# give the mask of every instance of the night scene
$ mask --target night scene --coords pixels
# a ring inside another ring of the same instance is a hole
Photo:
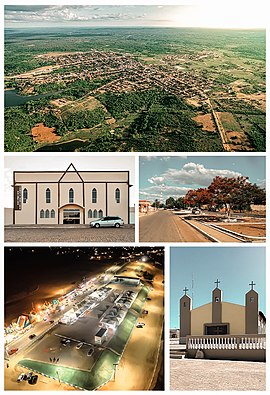
[[[51,390],[164,390],[163,343],[164,309],[164,247],[13,247],[5,247],[5,313],[4,348],[5,390]],[[16,274],[19,267],[19,272],[19,278]]]

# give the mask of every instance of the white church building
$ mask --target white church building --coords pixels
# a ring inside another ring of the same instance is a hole
[[[93,219],[105,216],[119,216],[123,219],[125,224],[129,224],[129,204],[130,196],[129,192],[130,188],[129,171],[77,171],[72,162],[65,171],[14,171],[13,176],[14,199],[13,214],[13,224],[89,224]]]

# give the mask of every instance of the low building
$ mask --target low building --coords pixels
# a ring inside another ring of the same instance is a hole
[[[107,330],[108,332],[107,328],[100,328],[98,332],[96,333],[95,338],[95,344],[101,344],[106,340]]]
[[[100,218],[104,216],[119,216],[123,218],[125,225],[130,223],[129,203],[130,197],[129,191],[131,186],[129,180],[129,171],[77,171],[73,164],[70,164],[66,171],[15,171],[13,175],[14,199],[13,220],[13,224],[35,224],[40,225],[51,224],[89,224],[93,219]]]

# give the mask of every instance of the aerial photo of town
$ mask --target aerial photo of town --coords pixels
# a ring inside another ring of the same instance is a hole
[[[266,85],[265,80],[265,29],[261,28],[251,28],[242,24],[248,6],[241,10],[234,7],[233,13],[239,12],[238,25],[223,29],[220,20],[224,14],[222,9],[216,11],[216,18],[209,18],[216,10],[191,6],[30,6],[6,5],[5,10],[5,151],[130,151],[153,152],[246,151],[265,151]],[[218,27],[211,25],[212,20],[216,21]],[[254,13],[253,21],[259,20]]]
[[[164,251],[162,247],[94,247],[88,248],[68,247],[5,247],[5,354],[5,390],[164,390],[163,371],[164,278]],[[20,281],[15,281],[16,269],[19,265],[23,269],[20,274]]]

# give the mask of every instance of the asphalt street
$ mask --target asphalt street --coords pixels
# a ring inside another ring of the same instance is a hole
[[[139,238],[140,242],[208,242],[209,240],[199,232],[187,224],[170,211],[166,210],[162,210],[154,213],[150,214],[140,217]]]

